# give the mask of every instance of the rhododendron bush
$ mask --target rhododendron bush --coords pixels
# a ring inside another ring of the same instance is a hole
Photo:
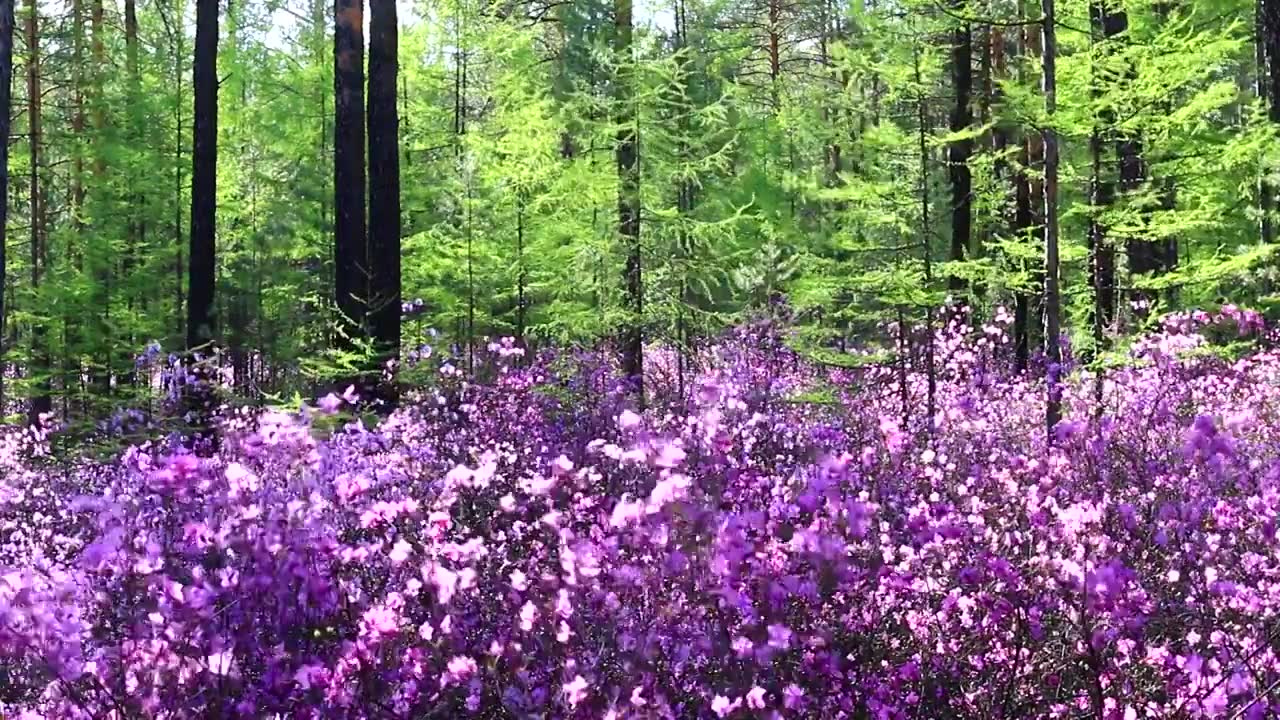
[[[1132,348],[1132,362],[1098,382],[1080,367],[1062,369],[1067,419],[1045,438],[1042,382],[1012,371],[1002,320],[973,328],[959,320],[937,337],[936,417],[924,418],[926,379],[917,367],[814,367],[779,349],[767,326],[746,327],[704,351],[684,397],[665,387],[642,413],[619,390],[608,365],[589,355],[523,360],[507,345],[495,349],[493,379],[472,385],[450,366],[373,429],[361,424],[349,397],[329,396],[297,411],[228,412],[216,456],[196,458],[168,439],[131,447],[110,464],[53,462],[28,433],[4,435],[0,490],[0,713],[29,718],[456,718],[1265,718],[1280,714],[1280,543],[1280,355],[1262,348],[1232,361],[1201,351],[1215,332],[1259,336],[1256,316],[1230,310],[1220,315],[1181,315]]]

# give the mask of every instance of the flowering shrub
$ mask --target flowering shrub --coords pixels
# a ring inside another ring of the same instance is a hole
[[[746,328],[706,352],[686,397],[636,414],[599,358],[524,358],[477,386],[450,366],[373,430],[344,415],[357,398],[332,395],[299,412],[239,412],[225,418],[218,455],[200,459],[162,442],[131,447],[112,465],[57,466],[39,456],[41,439],[14,433],[0,438],[0,710],[31,718],[403,718],[505,717],[520,718],[1265,718],[1280,713],[1278,513],[1280,509],[1280,354],[1262,351],[1232,362],[1179,351],[1204,323],[1172,323],[1131,366],[1106,375],[1098,412],[1095,383],[1080,370],[1063,380],[1067,419],[1046,442],[1042,385],[1010,371],[1003,317],[976,330],[958,319],[938,335],[937,415],[922,418],[926,380],[917,368],[819,369],[787,356],[767,327]],[[312,427],[323,417],[346,425],[323,439]],[[831,389],[833,402],[801,401],[817,386]],[[511,344],[496,343],[495,361],[520,357]]]

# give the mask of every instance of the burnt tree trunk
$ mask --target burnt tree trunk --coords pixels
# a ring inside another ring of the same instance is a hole
[[[1053,126],[1056,112],[1056,25],[1054,0],[1042,0],[1043,59],[1042,64],[1046,124],[1042,131],[1044,142],[1044,180],[1045,274],[1044,290],[1045,318],[1045,350],[1047,365],[1047,396],[1046,423],[1049,439],[1053,438],[1053,430],[1061,419],[1061,393],[1057,378],[1061,370],[1059,273],[1058,180],[1059,153],[1056,130]]]
[[[619,61],[618,96],[618,133],[616,149],[616,163],[619,180],[618,203],[618,231],[625,247],[626,256],[624,282],[629,315],[623,335],[622,364],[623,374],[640,405],[644,405],[643,366],[643,292],[641,259],[638,137],[631,84],[632,76],[631,62],[633,26],[631,0],[615,0],[615,51]]]
[[[356,340],[366,335],[367,270],[368,248],[365,213],[365,135],[363,99],[364,89],[363,0],[335,0],[334,61],[335,107],[334,162],[334,286],[336,307],[342,316],[339,347],[348,350],[354,349]]]
[[[1114,325],[1116,311],[1115,280],[1115,252],[1107,237],[1105,225],[1099,216],[1102,210],[1115,202],[1115,187],[1104,161],[1105,153],[1104,133],[1108,133],[1115,123],[1115,113],[1108,105],[1098,114],[1090,141],[1092,172],[1090,193],[1091,209],[1089,236],[1091,259],[1091,283],[1094,291],[1093,330],[1095,343],[1101,345],[1106,329]],[[1104,57],[1110,56],[1112,39],[1124,30],[1127,23],[1123,15],[1110,12],[1104,2],[1093,2],[1090,7],[1092,23],[1101,34]],[[1094,78],[1094,96],[1098,98],[1113,78]]]
[[[0,358],[3,358],[6,326],[5,294],[8,290],[6,246],[7,242],[7,216],[9,180],[8,166],[9,152],[8,144],[11,128],[11,117],[14,25],[15,19],[14,0],[0,0]],[[0,361],[0,416],[4,416],[4,363]]]
[[[215,297],[216,262],[215,245],[217,135],[218,119],[218,80],[216,72],[218,37],[218,0],[196,0],[196,30],[192,78],[194,103],[192,180],[191,195],[191,230],[188,273],[187,351],[193,363],[198,350],[211,350],[216,336]],[[213,401],[213,390],[207,361],[198,364],[196,387],[189,393],[190,409],[194,414],[194,424],[199,431],[208,431]]]
[[[952,199],[951,228],[952,232],[950,260],[958,262],[966,261],[971,249],[972,217],[972,178],[969,163],[974,141],[966,138],[949,143],[949,175]],[[954,133],[968,131],[974,122],[971,105],[972,85],[972,32],[968,22],[961,21],[954,31],[952,50],[952,81],[955,97],[950,119],[950,130]],[[965,289],[964,279],[953,275],[949,280],[949,288],[954,294]],[[959,14],[964,14],[966,10],[965,0],[954,0],[953,6]]]
[[[395,0],[370,0],[369,88],[368,93],[369,195],[369,261],[370,281],[368,319],[379,362],[382,367],[399,360],[401,321],[401,281],[400,240],[401,226],[399,128],[397,99],[398,77],[398,32]],[[396,403],[395,382],[381,384],[380,398],[391,408]]]

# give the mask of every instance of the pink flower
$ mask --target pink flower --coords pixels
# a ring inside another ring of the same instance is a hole
[[[618,418],[618,425],[621,430],[625,431],[629,431],[633,430],[641,425],[642,419],[639,415],[628,409],[622,411]]]
[[[344,399],[333,393],[329,393],[317,402],[318,407],[323,413],[331,415],[336,414],[342,405]]]
[[[361,636],[366,638],[375,643],[384,636],[391,635],[398,631],[400,619],[397,611],[385,606],[378,606],[365,611],[362,617],[361,630]]]
[[[477,671],[478,667],[477,663],[472,658],[465,656],[455,656],[448,662],[447,671],[442,678],[442,684],[447,685],[463,681],[472,675]]]
[[[404,563],[412,552],[412,546],[402,539],[396,542],[389,554],[389,558],[393,566],[398,566]]]
[[[574,463],[562,454],[555,459],[552,463],[552,471],[554,475],[562,475],[567,474],[574,469]]]
[[[747,706],[753,709],[764,709],[766,705],[766,691],[759,686],[755,686],[746,694]]]
[[[716,695],[713,700],[711,706],[712,709],[718,717],[723,718],[728,716],[741,706],[742,701],[740,698],[733,701],[724,696]]]
[[[588,683],[581,675],[577,675],[572,681],[563,685],[563,690],[567,701],[571,708],[575,707],[586,699]]]

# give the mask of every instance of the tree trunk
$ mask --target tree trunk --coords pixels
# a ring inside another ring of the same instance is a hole
[[[42,133],[41,104],[39,14],[36,0],[28,0],[26,21],[28,117],[29,123],[30,175],[30,257],[32,290],[38,297],[43,267],[47,261],[44,248],[45,213],[40,178]],[[29,373],[39,378],[34,386],[29,408],[29,422],[33,425],[41,424],[43,416],[51,411],[52,405],[48,376],[49,360],[44,323],[37,319],[32,325],[32,361]]]
[[[918,93],[917,106],[919,165],[920,175],[919,179],[920,225],[925,292],[931,291],[933,282],[930,210],[929,197],[929,176],[927,142],[928,129],[926,107],[926,100],[921,74],[921,59],[918,48],[914,55],[914,74]],[[926,300],[925,312],[926,316],[925,335],[927,389],[925,421],[926,433],[932,434],[935,410],[936,381],[934,330],[934,309],[932,300]]]
[[[89,239],[93,246],[88,255],[92,263],[94,286],[92,291],[94,308],[93,314],[95,331],[90,347],[93,359],[91,376],[94,400],[110,396],[113,346],[111,315],[114,253],[110,245],[111,232],[106,226],[105,218],[110,217],[112,196],[111,184],[107,177],[106,101],[104,95],[106,60],[104,33],[105,18],[103,0],[91,0],[91,70],[92,94],[91,115],[93,122],[93,175],[95,209],[92,214],[94,230]]]
[[[336,0],[335,9],[334,56],[335,70],[334,203],[335,303],[343,318],[343,327],[338,336],[348,339],[341,345],[346,350],[354,349],[354,340],[366,336],[365,304],[368,286],[366,268],[368,247],[365,214],[365,136],[363,110],[363,0]]]
[[[189,358],[193,361],[197,350],[211,351],[216,335],[215,298],[216,259],[215,252],[216,178],[218,110],[217,104],[218,82],[216,71],[218,36],[218,0],[196,0],[196,30],[193,65],[193,95],[194,99],[193,148],[191,199],[187,344]],[[196,373],[198,383],[190,394],[189,408],[195,414],[194,423],[199,430],[207,432],[213,400],[212,377],[208,376],[206,363],[201,363]]]
[[[124,14],[129,105],[127,126],[130,149],[134,152],[141,152],[146,144],[139,105],[142,101],[139,55],[138,22],[136,12],[136,0],[124,0]],[[142,210],[146,199],[139,188],[141,178],[135,162],[129,167],[128,176],[130,184],[136,184],[129,192],[126,235],[127,249],[124,267],[126,278],[141,261],[142,246],[145,241],[145,214]],[[143,293],[144,302],[148,293]]]
[[[1090,193],[1091,211],[1089,230],[1091,283],[1094,293],[1093,332],[1096,349],[1101,352],[1106,330],[1114,324],[1116,308],[1115,285],[1115,253],[1106,236],[1106,229],[1099,216],[1103,209],[1112,205],[1115,199],[1115,188],[1105,167],[1103,133],[1111,129],[1115,122],[1115,112],[1108,107],[1098,113],[1090,142],[1092,172]],[[1104,2],[1093,2],[1090,7],[1092,23],[1101,34],[1104,58],[1111,53],[1111,40],[1125,29],[1126,22],[1123,14],[1110,13]],[[1095,98],[1099,97],[1108,78],[1093,79]]]
[[[6,314],[5,295],[8,290],[7,267],[7,219],[9,179],[8,166],[11,117],[14,25],[15,21],[14,0],[0,0],[0,358],[4,356],[5,344]],[[0,419],[4,417],[4,381],[6,364],[0,359]]]
[[[952,142],[949,147],[949,176],[952,194],[951,241],[951,261],[965,261],[970,251],[972,226],[972,178],[969,164],[973,143],[969,138]],[[961,21],[954,31],[952,51],[952,80],[955,98],[950,119],[950,130],[954,133],[970,130],[973,120],[971,105],[972,83],[972,33],[968,22]],[[957,294],[966,287],[961,277],[952,276],[949,280],[949,289]],[[966,0],[954,0],[952,5],[959,14],[966,14]]]
[[[637,133],[633,94],[630,85],[632,78],[632,0],[615,0],[616,46],[615,51],[619,62],[617,99],[618,131],[616,161],[619,180],[618,203],[619,216],[618,227],[627,252],[624,277],[629,315],[624,333],[622,366],[623,374],[640,405],[644,405],[643,368],[643,295],[640,232],[640,210]]]
[[[73,165],[71,182],[72,224],[78,236],[83,230],[83,219],[85,199],[84,176],[84,158],[83,145],[85,126],[84,104],[85,70],[86,64],[83,57],[84,27],[84,17],[83,0],[72,0],[72,61],[74,77],[73,102],[71,124],[74,148],[72,161]]]
[[[1024,143],[1020,151],[1020,165],[1014,180],[1015,203],[1013,227],[1016,236],[1024,242],[1031,240],[1033,221],[1031,189],[1027,173],[1029,160]],[[1020,373],[1028,370],[1030,353],[1030,328],[1031,294],[1024,290],[1017,290],[1015,294],[1014,338],[1015,354],[1015,367]],[[1018,260],[1021,269],[1025,271],[1025,264]]]
[[[186,304],[184,293],[185,277],[182,207],[183,169],[183,72],[182,68],[184,27],[181,8],[186,7],[182,0],[178,0],[178,8],[175,12],[172,45],[173,73],[176,90],[173,110],[175,123],[173,181],[173,202],[174,278],[175,312],[174,318],[176,343],[185,343],[185,315],[183,311]]]
[[[1265,40],[1266,52],[1269,62],[1269,72],[1267,80],[1268,90],[1268,96],[1270,100],[1269,117],[1273,123],[1280,125],[1280,0],[1265,0]],[[1272,188],[1273,194],[1276,188]]]
[[[1270,121],[1280,125],[1280,100],[1272,90],[1273,86],[1280,93],[1280,63],[1275,60],[1280,51],[1280,0],[1257,0],[1255,17],[1256,93],[1264,105],[1268,105]],[[1264,167],[1259,182],[1260,230],[1263,243],[1275,243],[1275,219],[1273,215],[1277,197],[1276,188],[1266,175],[1271,169]],[[1268,62],[1270,58],[1270,73]]]
[[[395,0],[370,0],[369,89],[368,93],[369,191],[370,300],[369,323],[381,365],[398,360],[401,328],[401,294],[400,239],[401,227],[399,129],[397,98],[398,82],[398,32]],[[395,382],[384,383],[381,398],[393,407],[396,401]]]
[[[1044,174],[1045,270],[1045,343],[1047,367],[1047,401],[1046,422],[1049,439],[1052,440],[1054,428],[1061,419],[1061,393],[1058,381],[1061,370],[1059,273],[1058,180],[1059,158],[1057,133],[1054,127],[1056,108],[1056,35],[1055,0],[1042,0],[1043,65],[1043,85],[1046,119],[1043,134],[1045,155]]]

